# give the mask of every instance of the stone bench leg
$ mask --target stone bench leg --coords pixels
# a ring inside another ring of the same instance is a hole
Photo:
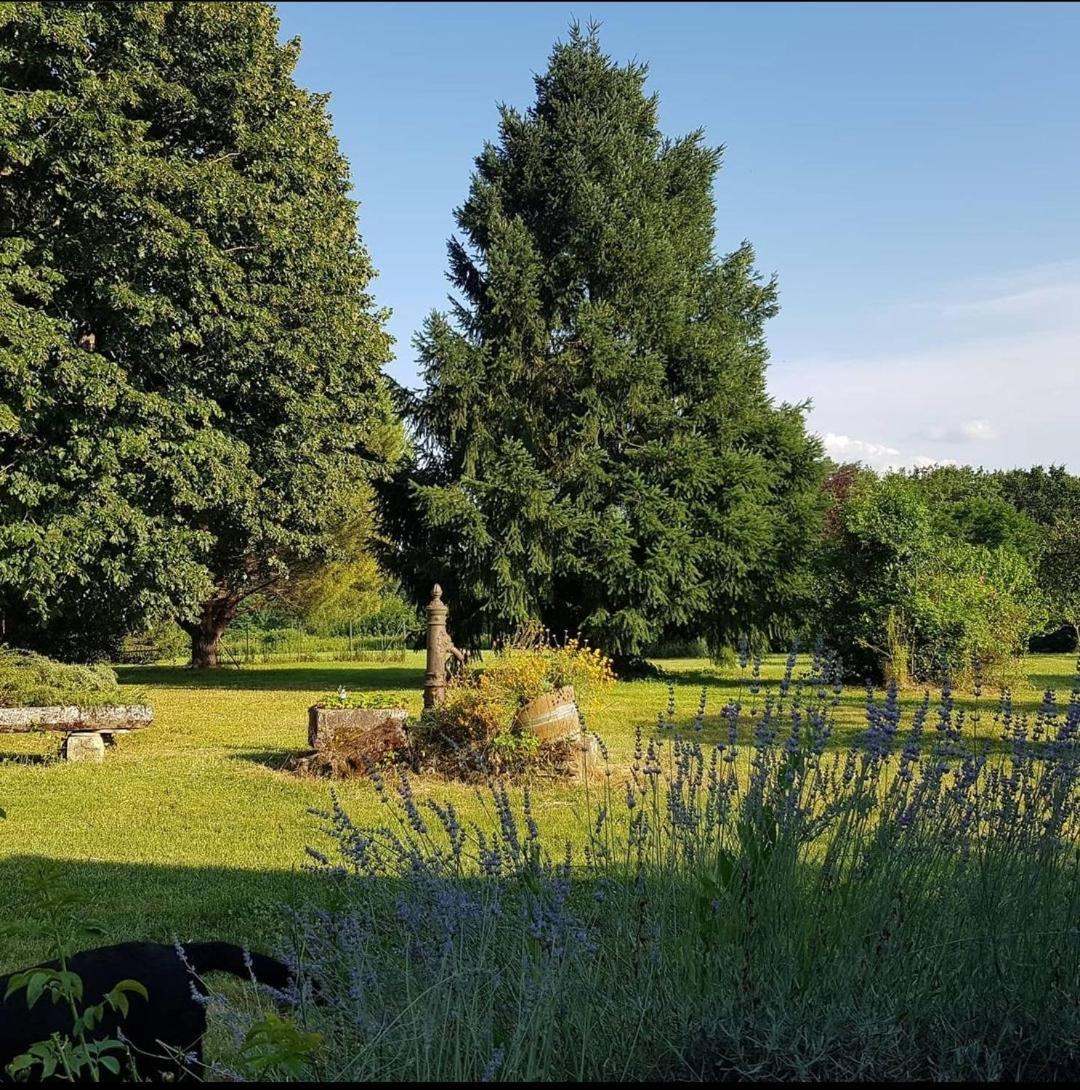
[[[100,732],[70,732],[66,736],[61,749],[61,757],[68,761],[91,762],[99,763],[104,760],[105,752],[105,740]]]

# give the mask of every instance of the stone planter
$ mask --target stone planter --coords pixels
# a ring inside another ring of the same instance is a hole
[[[309,710],[308,743],[311,748],[317,751],[330,748],[338,742],[355,739],[377,728],[382,728],[389,720],[397,724],[404,736],[404,724],[407,714],[406,709],[394,708],[359,709],[355,708],[331,708],[312,706]]]
[[[525,705],[518,711],[515,722],[520,730],[532,732],[543,742],[577,737],[581,729],[573,686],[566,686],[549,693],[544,694]]]
[[[313,707],[309,708],[309,752],[292,757],[286,767],[303,775],[325,775],[344,777],[366,774],[371,768],[407,748],[408,740],[405,728],[406,710],[399,708],[355,709]]]

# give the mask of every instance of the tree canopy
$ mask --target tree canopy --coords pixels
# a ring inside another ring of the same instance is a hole
[[[892,473],[879,478],[872,471],[833,473],[829,491],[832,499],[820,561],[815,630],[840,654],[852,675],[906,684],[911,679],[969,678],[976,664],[999,682],[1010,678],[1017,658],[1046,621],[1046,604],[1031,558],[1013,541],[996,540],[999,528],[1013,525],[1012,519],[967,522],[963,515],[974,501],[990,505],[984,510],[998,511],[985,496],[955,494],[951,511],[943,489],[927,487],[927,476]],[[964,475],[950,472],[942,480],[953,484]],[[988,528],[992,541],[972,540]]]
[[[390,342],[368,289],[374,271],[358,235],[348,167],[332,134],[326,97],[302,90],[292,79],[299,44],[277,44],[278,22],[268,4],[158,3],[25,3],[0,6],[0,597],[10,638],[87,652],[160,615],[176,615],[193,636],[195,661],[212,664],[217,637],[245,595],[285,577],[291,564],[330,553],[357,491],[379,470],[397,440],[381,370]]]
[[[467,199],[455,215],[461,234],[449,242],[450,279],[457,292],[450,314],[432,313],[416,340],[425,384],[420,394],[401,396],[418,444],[418,458],[381,496],[389,544],[383,555],[421,603],[438,577],[454,607],[455,630],[504,630],[529,617],[591,637],[610,652],[633,656],[666,633],[705,633],[715,645],[747,629],[779,633],[807,588],[803,558],[820,513],[820,450],[805,431],[803,407],[773,404],[766,390],[764,324],[777,310],[776,284],[757,275],[749,244],[716,258],[713,189],[722,149],[707,146],[700,131],[669,140],[658,129],[658,99],[645,91],[646,67],[616,64],[602,52],[595,28],[573,27],[535,83],[535,102],[524,112],[502,105],[498,139],[479,154]]]

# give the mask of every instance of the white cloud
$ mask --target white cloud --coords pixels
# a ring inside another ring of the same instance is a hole
[[[824,445],[830,456],[838,460],[845,459],[852,460],[863,458],[879,459],[888,456],[899,456],[899,450],[886,445],[872,443],[862,440],[852,438],[846,435],[829,432],[823,438]]]
[[[996,439],[999,434],[996,428],[988,421],[984,419],[975,419],[961,422],[957,425],[948,427],[935,427],[927,428],[923,434],[925,438],[950,443],[984,442]]]
[[[904,456],[899,449],[880,443],[876,443],[851,437],[847,435],[828,432],[822,438],[825,449],[829,457],[839,462],[860,462],[879,470],[886,470],[915,467],[923,468],[940,464],[956,464],[949,459],[942,460],[925,455]]]
[[[928,468],[934,466],[942,466],[957,465],[958,463],[952,459],[939,459],[923,455],[919,455],[914,457],[911,461],[912,465],[917,468]]]
[[[1080,473],[1080,261],[1019,274],[1013,280],[988,283],[982,301],[966,288],[962,303],[943,301],[933,313],[929,304],[908,309],[894,336],[882,337],[864,352],[841,356],[778,360],[770,370],[770,387],[775,396],[791,402],[812,398],[811,429],[832,438],[836,457],[856,443],[865,444],[865,460],[882,467],[891,460],[912,466],[927,458],[939,463],[955,458],[958,443],[972,448],[962,459],[993,468],[1058,463]],[[1007,317],[1019,295],[1024,295],[1024,321]],[[1076,299],[1076,305],[1062,305],[1062,299]],[[1058,283],[1046,283],[1051,275],[1061,278]]]

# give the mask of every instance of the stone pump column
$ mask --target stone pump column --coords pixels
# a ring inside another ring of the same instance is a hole
[[[432,593],[432,598],[427,607],[427,650],[426,671],[423,700],[424,707],[432,707],[440,703],[443,699],[447,682],[446,673],[446,662],[448,638],[446,627],[448,608],[442,600],[442,588],[435,583]]]

